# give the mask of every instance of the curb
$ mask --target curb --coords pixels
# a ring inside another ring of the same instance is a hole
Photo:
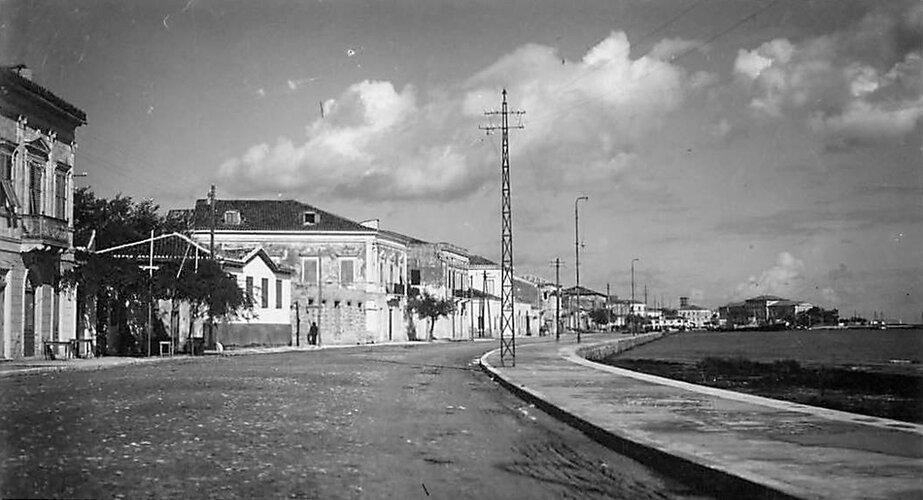
[[[511,382],[489,363],[487,358],[500,350],[495,348],[481,356],[478,362],[482,369],[502,386],[521,399],[535,406],[560,421],[578,430],[591,439],[615,452],[648,466],[667,476],[675,478],[699,491],[714,495],[719,498],[736,499],[746,498],[753,499],[794,499],[798,498],[768,486],[741,477],[720,469],[672,454],[616,434],[549,402],[543,394],[524,385]]]

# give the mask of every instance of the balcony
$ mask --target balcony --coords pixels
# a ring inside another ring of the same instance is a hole
[[[53,218],[48,216],[28,214],[21,216],[22,226],[22,239],[24,246],[52,246],[67,249],[71,247],[71,230],[65,220]],[[35,248],[27,248],[23,251],[28,251]]]

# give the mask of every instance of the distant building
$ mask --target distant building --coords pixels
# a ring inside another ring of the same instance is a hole
[[[568,312],[568,319],[567,323],[571,328],[588,329],[591,323],[589,316],[590,312],[596,309],[605,309],[607,302],[607,295],[582,286],[578,287],[574,286],[562,290],[562,308]],[[579,309],[578,306],[578,294],[579,296]]]
[[[76,128],[86,124],[85,113],[33,81],[31,71],[24,66],[0,67],[0,312],[0,359],[40,356],[46,346],[61,355],[69,342],[85,334],[76,330],[77,310],[74,295],[59,285],[61,275],[74,266],[73,228],[73,178],[76,161]]]
[[[703,329],[711,325],[713,321],[713,311],[707,308],[691,304],[688,297],[680,297],[680,306],[677,310],[677,315],[684,319],[684,328],[691,329]]]
[[[806,302],[794,301],[771,295],[762,295],[740,302],[734,302],[718,308],[719,322],[726,328],[758,327],[776,324],[791,324],[799,313],[809,310],[814,306]]]

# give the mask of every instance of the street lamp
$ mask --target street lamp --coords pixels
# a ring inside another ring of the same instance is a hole
[[[579,227],[579,219],[578,202],[582,200],[588,201],[588,196],[583,195],[576,198],[574,203],[575,209],[575,279],[576,283],[575,287],[576,295],[576,317],[577,343],[580,343],[581,339],[580,324],[580,291],[579,256],[580,252]]]
[[[635,307],[635,296],[634,273],[634,263],[641,260],[638,258],[634,258],[631,262],[631,301],[629,309],[629,318],[631,319],[631,323],[630,330],[632,334],[636,333],[635,330],[634,309]]]

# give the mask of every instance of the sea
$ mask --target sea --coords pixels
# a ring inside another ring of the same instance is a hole
[[[923,328],[897,328],[893,329],[829,329],[770,331],[712,331],[676,333],[668,337],[633,349],[620,356],[627,358],[651,358],[687,362],[693,362],[708,357],[733,358],[745,358],[756,361],[794,360],[805,366],[820,365],[858,368],[897,373],[911,373],[923,375]]]

